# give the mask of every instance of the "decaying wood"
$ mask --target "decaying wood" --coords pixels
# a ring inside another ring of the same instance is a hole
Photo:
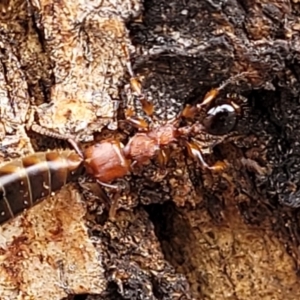
[[[239,136],[215,148],[214,155],[207,157],[208,161],[225,160],[228,168],[220,174],[198,168],[180,146],[171,148],[169,165],[162,172],[154,161],[125,178],[127,188],[120,194],[119,209],[115,222],[107,220],[110,192],[107,188],[107,204],[95,183],[84,182],[94,193],[68,186],[59,193],[3,227],[1,235],[0,299],[77,299],[191,299],[297,299],[299,295],[299,185],[299,106],[300,74],[299,3],[295,1],[177,1],[83,1],[1,1],[0,36],[0,117],[1,161],[53,146],[50,140],[25,130],[32,121],[61,134],[74,135],[80,141],[92,141],[94,132],[101,132],[96,138],[101,139],[107,135],[127,140],[131,133],[120,121],[118,131],[114,130],[123,116],[121,104],[133,105],[139,114],[141,109],[128,90],[128,78],[123,48],[124,44],[130,49],[134,70],[144,81],[145,94],[155,105],[155,120],[166,121],[178,114],[184,104],[199,101],[208,90],[238,73],[246,72],[245,77],[229,85],[219,97],[231,92],[248,98],[249,107],[237,127]]]

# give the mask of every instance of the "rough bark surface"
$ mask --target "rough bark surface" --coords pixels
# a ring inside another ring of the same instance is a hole
[[[1,160],[6,160],[35,151],[65,145],[27,130],[33,119],[42,126],[64,135],[74,135],[83,142],[97,140],[110,136],[125,141],[134,133],[123,124],[123,106],[133,105],[136,112],[142,114],[139,103],[128,90],[129,77],[127,72],[124,44],[130,49],[134,71],[143,79],[145,93],[155,106],[155,122],[166,122],[178,114],[186,103],[200,102],[207,91],[239,73],[245,75],[232,81],[220,94],[221,99],[230,93],[247,99],[247,107],[236,128],[238,134],[215,147],[213,153],[204,158],[211,163],[219,160],[226,161],[226,171],[215,173],[198,167],[180,144],[173,145],[167,169],[162,173],[155,160],[144,168],[137,169],[125,179],[127,188],[120,194],[119,209],[114,222],[107,219],[107,204],[95,198],[102,193],[93,182],[82,182],[81,186],[88,186],[93,193],[80,189],[82,209],[86,209],[85,217],[75,215],[70,223],[67,217],[61,219],[61,226],[67,233],[77,220],[80,225],[87,225],[89,237],[78,237],[78,244],[92,242],[95,248],[86,250],[87,256],[84,264],[90,262],[89,257],[97,252],[97,272],[92,273],[90,268],[72,270],[84,279],[99,273],[96,283],[82,289],[80,283],[69,283],[61,277],[42,286],[24,284],[24,277],[0,285],[0,298],[9,299],[60,299],[65,296],[70,299],[298,299],[300,295],[299,281],[300,173],[299,145],[300,133],[299,115],[300,91],[300,4],[296,1],[181,1],[175,0],[129,1],[1,1],[0,38],[0,117]],[[54,255],[46,250],[38,255],[20,247],[20,240],[13,234],[5,239],[17,239],[2,246],[1,255],[18,260],[18,275],[23,276],[25,269],[39,257],[39,267],[43,257]],[[21,217],[23,223],[39,214],[41,207],[37,206]],[[61,240],[57,245],[61,262],[68,241]],[[56,206],[55,202],[48,213],[53,219],[63,207]],[[64,260],[64,265],[54,264],[53,274],[71,266]],[[19,220],[6,225],[8,232],[14,232]],[[62,190],[55,198],[69,200]],[[36,232],[38,224],[30,224],[29,232]],[[2,260],[0,267],[7,272],[7,261]],[[11,245],[17,245],[22,259]],[[112,194],[112,189],[105,189],[109,198]],[[38,267],[33,275],[39,278]]]

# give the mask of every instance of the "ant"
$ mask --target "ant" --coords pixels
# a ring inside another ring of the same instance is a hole
[[[109,214],[110,218],[114,218],[119,195],[121,188],[119,184],[112,184],[116,180],[122,178],[127,175],[132,171],[134,166],[142,166],[148,163],[152,158],[158,158],[160,167],[165,167],[169,158],[165,150],[169,146],[173,143],[183,143],[187,150],[189,156],[196,160],[201,167],[214,171],[222,171],[227,165],[223,162],[218,162],[213,165],[207,164],[202,153],[210,153],[214,146],[222,142],[232,134],[239,118],[243,113],[242,105],[239,105],[234,97],[228,98],[216,105],[214,101],[222,90],[229,84],[240,78],[244,78],[246,72],[233,76],[218,87],[212,89],[205,94],[202,102],[195,105],[186,105],[176,118],[163,124],[157,124],[154,120],[154,105],[147,100],[143,92],[141,83],[137,75],[133,72],[129,53],[127,47],[123,45],[123,49],[126,57],[126,63],[128,72],[130,76],[130,87],[132,91],[141,103],[142,109],[149,118],[151,122],[147,122],[145,119],[137,117],[134,111],[130,108],[125,109],[125,120],[138,130],[129,140],[125,145],[113,138],[104,140],[88,147],[81,152],[75,140],[69,137],[64,137],[58,134],[49,132],[35,124],[32,125],[32,129],[39,133],[57,138],[67,139],[73,147],[79,158],[83,163],[88,174],[95,178],[100,185],[110,188],[117,190],[116,191]],[[182,121],[189,121],[193,121],[187,125],[182,125]],[[198,116],[197,120],[194,119]]]
[[[138,130],[129,140],[125,145],[114,139],[105,140],[89,147],[83,152],[87,172],[97,179],[98,183],[103,186],[115,189],[120,192],[121,186],[110,184],[115,180],[123,177],[129,174],[132,170],[134,166],[141,166],[147,164],[152,158],[157,158],[161,168],[165,167],[169,158],[165,149],[173,143],[183,142],[190,157],[194,159],[204,168],[214,171],[222,171],[227,165],[223,162],[218,162],[213,165],[208,165],[203,156],[203,152],[211,152],[212,148],[231,135],[238,121],[238,117],[242,115],[242,105],[238,105],[233,99],[227,99],[218,105],[214,105],[214,101],[221,91],[230,83],[239,78],[244,78],[245,72],[232,77],[217,88],[214,88],[205,94],[202,102],[195,105],[186,105],[174,120],[165,122],[164,124],[158,124],[154,122],[154,105],[147,100],[143,92],[141,83],[137,75],[133,72],[129,54],[127,49],[124,45],[123,49],[127,60],[127,69],[130,76],[130,88],[141,104],[143,112],[149,117],[150,123],[143,118],[137,117],[134,111],[130,108],[125,109],[125,115],[126,121]],[[197,115],[200,115],[201,120],[195,121],[190,125],[181,126],[183,120],[194,120]],[[113,206],[115,206],[117,199],[113,200]],[[200,140],[193,138],[197,136]],[[116,199],[119,193],[117,191]]]

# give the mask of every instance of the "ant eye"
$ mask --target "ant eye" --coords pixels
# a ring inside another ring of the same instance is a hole
[[[234,127],[235,126],[237,117],[236,112],[233,106],[228,104],[223,104],[211,108],[207,113],[207,116],[204,118],[203,123],[207,132],[210,134],[217,135],[223,135],[229,133]]]

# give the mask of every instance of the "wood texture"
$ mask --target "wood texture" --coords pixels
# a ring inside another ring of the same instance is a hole
[[[113,191],[105,188],[106,194],[86,178],[82,183],[81,197],[87,210],[78,216],[72,208],[54,204],[44,221],[40,205],[19,218],[7,229],[8,234],[18,228],[18,222],[32,223],[28,232],[39,232],[24,241],[10,236],[1,249],[3,257],[13,257],[11,266],[9,260],[1,261],[0,272],[13,271],[0,286],[1,292],[8,299],[29,299],[59,299],[68,295],[68,299],[284,299],[299,299],[299,219],[300,195],[299,156],[300,26],[298,1],[211,1],[148,0],[143,2],[135,1],[16,1],[1,1],[0,64],[1,117],[0,128],[1,160],[64,145],[24,129],[33,121],[60,134],[74,135],[81,141],[101,140],[108,137],[127,141],[133,134],[123,121],[123,104],[132,107],[142,117],[141,107],[129,89],[129,80],[123,46],[129,47],[134,70],[143,81],[144,93],[154,105],[155,121],[164,123],[174,118],[186,103],[198,103],[212,87],[217,87],[236,74],[243,73],[242,77],[231,82],[218,97],[217,102],[228,96],[246,98],[248,105],[236,127],[237,135],[214,148],[213,154],[204,156],[208,162],[225,161],[228,168],[219,174],[198,167],[181,146],[170,147],[170,160],[165,170],[160,169],[155,159],[145,167],[139,168],[119,182],[123,188],[119,196],[119,208],[115,222],[107,221],[107,213]],[[89,226],[89,236],[72,235],[73,243],[63,236],[58,243],[49,241],[62,260],[70,250],[85,248],[84,270],[74,270],[75,275],[91,282],[81,289],[82,283],[56,279],[62,264],[55,264],[48,276],[55,279],[33,287],[25,277],[26,269],[39,278],[48,262],[44,257],[50,257],[48,231],[36,229],[48,226],[47,220],[57,220],[67,233],[75,226]],[[37,243],[41,238],[48,246],[36,255],[26,255],[26,243]],[[61,203],[70,203],[62,190],[54,199],[64,198]],[[16,264],[21,245],[25,250]],[[63,282],[63,288],[57,290],[57,282]],[[64,214],[67,218],[57,218],[57,214]],[[39,223],[32,222],[36,218],[42,218]],[[94,248],[86,248],[92,241]],[[97,261],[90,260],[97,253]],[[67,221],[71,214],[73,222]]]

